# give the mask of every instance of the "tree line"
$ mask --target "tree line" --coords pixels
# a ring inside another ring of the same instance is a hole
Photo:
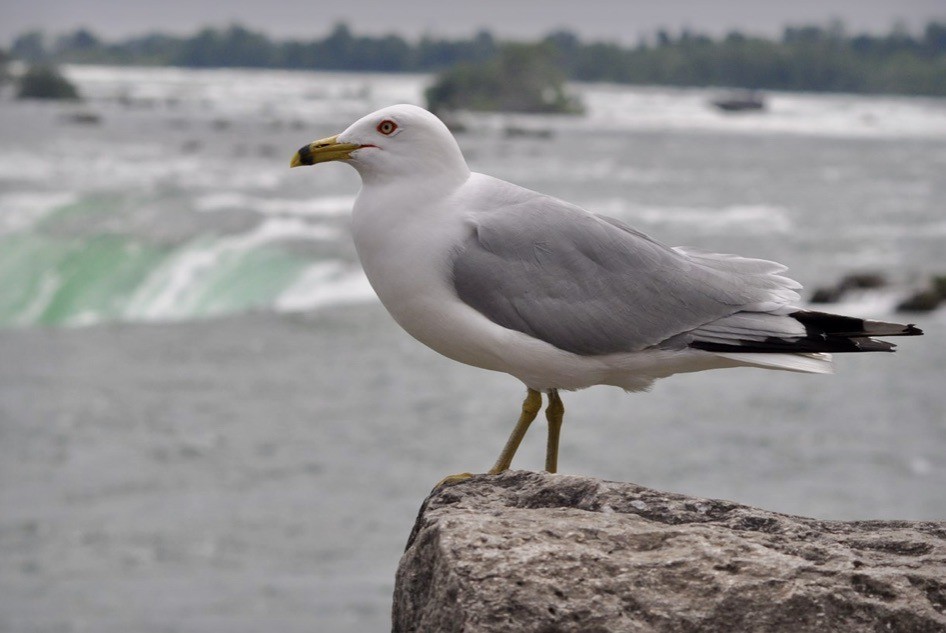
[[[886,34],[847,34],[842,25],[787,27],[779,38],[766,38],[735,32],[716,38],[686,30],[676,33],[662,31],[632,47],[608,42],[585,42],[569,31],[553,32],[538,42],[516,44],[534,48],[534,54],[544,56],[570,80],[687,86],[719,86],[759,89],[946,95],[946,22],[931,22],[918,34],[896,27]],[[391,72],[433,72],[463,64],[482,64],[498,58],[505,45],[486,30],[461,40],[425,36],[413,42],[396,35],[376,36],[355,35],[346,24],[339,24],[324,37],[308,40],[276,40],[237,24],[224,29],[207,28],[189,37],[153,34],[107,43],[86,28],[52,39],[37,30],[17,36],[8,53],[28,62],[172,65],[186,67],[232,67]]]
[[[196,68],[227,67],[389,72],[427,72],[439,70],[461,62],[479,62],[495,56],[499,46],[490,33],[483,31],[468,39],[449,40],[425,37],[414,43],[395,35],[376,37],[354,35],[346,24],[340,23],[324,38],[309,40],[273,40],[261,33],[236,24],[224,29],[205,28],[189,38],[154,33],[113,43],[106,43],[89,30],[84,28],[51,40],[38,30],[25,33],[14,39],[10,52],[15,57],[31,62],[60,63],[64,62],[148,65],[168,65]]]

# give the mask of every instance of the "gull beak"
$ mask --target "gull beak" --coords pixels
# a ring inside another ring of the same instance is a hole
[[[318,163],[349,159],[352,152],[362,147],[360,144],[338,143],[338,135],[312,142],[300,148],[292,158],[290,164],[290,168],[306,165],[313,165]]]

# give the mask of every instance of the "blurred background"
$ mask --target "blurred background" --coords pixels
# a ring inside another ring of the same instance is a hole
[[[927,336],[901,340],[899,354],[838,356],[836,375],[826,377],[743,369],[671,377],[643,395],[602,388],[567,394],[560,470],[827,519],[946,519],[946,370],[941,302],[946,289],[946,16],[939,2],[631,2],[405,3],[341,2],[227,3],[34,0],[0,9],[0,631],[386,631],[395,570],[418,507],[432,485],[448,473],[488,469],[517,416],[524,389],[513,378],[454,364],[412,340],[384,312],[361,273],[347,229],[359,178],[343,164],[289,171],[288,159],[303,143],[339,132],[368,111],[402,101],[435,108],[452,126],[472,168],[617,217],[667,243],[783,261],[816,308],[918,324]],[[544,429],[537,423],[513,466],[539,470],[544,456]]]

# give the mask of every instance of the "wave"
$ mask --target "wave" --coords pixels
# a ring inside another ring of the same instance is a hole
[[[177,247],[157,246],[139,238],[124,236],[63,237],[31,233],[17,233],[0,236],[0,326],[21,327],[35,325],[81,326],[110,321],[170,321],[212,317],[252,310],[304,310],[334,302],[362,301],[372,296],[366,282],[339,260],[316,262],[287,246],[298,242],[315,243],[334,242],[340,237],[336,228],[310,224],[298,218],[270,218],[243,235],[197,237]]]
[[[243,209],[254,211],[266,215],[330,216],[340,216],[349,214],[354,203],[355,196],[330,196],[312,199],[293,199],[272,197],[260,197],[238,192],[218,192],[198,196],[194,201],[194,208],[199,211],[210,212]]]
[[[26,230],[30,228],[49,214],[60,208],[74,204],[78,199],[78,195],[74,192],[58,192],[23,191],[7,193],[0,196],[0,235]]]
[[[766,112],[760,114],[737,116],[719,111],[709,103],[720,91],[701,88],[632,87],[603,84],[576,84],[588,107],[588,116],[579,124],[589,130],[669,130],[750,134],[779,134],[817,136],[829,138],[910,138],[915,139],[946,138],[946,111],[942,99],[921,97],[768,92]]]
[[[374,299],[375,295],[366,277],[360,267],[347,266],[339,262],[325,262],[312,265],[300,274],[296,280],[280,294],[273,305],[278,311],[289,312],[297,312],[311,310],[329,305],[336,305],[369,301]]]
[[[384,106],[399,102],[422,103],[424,89],[429,80],[429,76],[419,74],[303,72],[287,70],[219,69],[187,69],[172,67],[139,67],[64,65],[63,72],[78,84],[85,99],[96,103],[161,112],[176,112],[183,109],[197,110],[239,118],[261,118],[311,120],[342,123]]]
[[[199,239],[174,252],[153,269],[129,299],[121,315],[127,320],[178,320],[190,318],[214,316],[270,306],[282,289],[292,283],[305,267],[305,262],[284,252],[266,247],[268,243],[286,239],[329,239],[338,235],[330,229],[290,220],[268,220],[251,233],[225,238]]]
[[[10,326],[47,325],[65,325],[119,318],[127,299],[147,273],[164,256],[159,250],[113,236],[97,236],[90,239],[60,237],[24,233],[0,236],[0,325]]]

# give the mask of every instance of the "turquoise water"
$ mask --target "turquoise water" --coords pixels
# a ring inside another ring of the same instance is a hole
[[[204,318],[273,307],[274,302],[307,268],[309,260],[273,247],[240,248],[209,236],[198,237],[174,249],[125,236],[107,234],[78,237],[51,236],[40,232],[0,236],[0,326],[58,325],[71,326],[119,320],[174,320]],[[53,212],[53,217],[66,216],[73,220],[74,213],[99,204],[101,200],[94,198]]]
[[[288,159],[302,143],[338,132],[356,117],[388,103],[420,100],[425,77],[95,68],[68,68],[90,100],[79,106],[18,103],[0,94],[0,631],[367,631],[387,629],[394,570],[421,500],[431,485],[449,472],[484,470],[492,463],[517,413],[523,388],[511,378],[455,364],[411,340],[384,313],[360,272],[348,232],[348,215],[359,181],[344,165],[288,170]],[[590,109],[586,118],[473,116],[459,140],[473,167],[622,219],[666,242],[780,260],[808,289],[854,271],[883,270],[890,288],[851,297],[838,311],[918,322],[928,335],[902,342],[898,354],[839,356],[834,377],[741,369],[672,377],[643,395],[601,388],[566,394],[561,470],[743,502],[783,512],[828,518],[943,519],[946,515],[946,358],[946,312],[897,316],[893,305],[931,273],[946,273],[946,102],[938,100],[777,94],[763,116],[727,117],[707,107],[710,91],[577,85]],[[541,425],[527,437],[514,466],[541,469],[544,437]],[[99,126],[70,123],[76,109],[100,113]],[[509,126],[550,131],[550,135],[509,137]]]

